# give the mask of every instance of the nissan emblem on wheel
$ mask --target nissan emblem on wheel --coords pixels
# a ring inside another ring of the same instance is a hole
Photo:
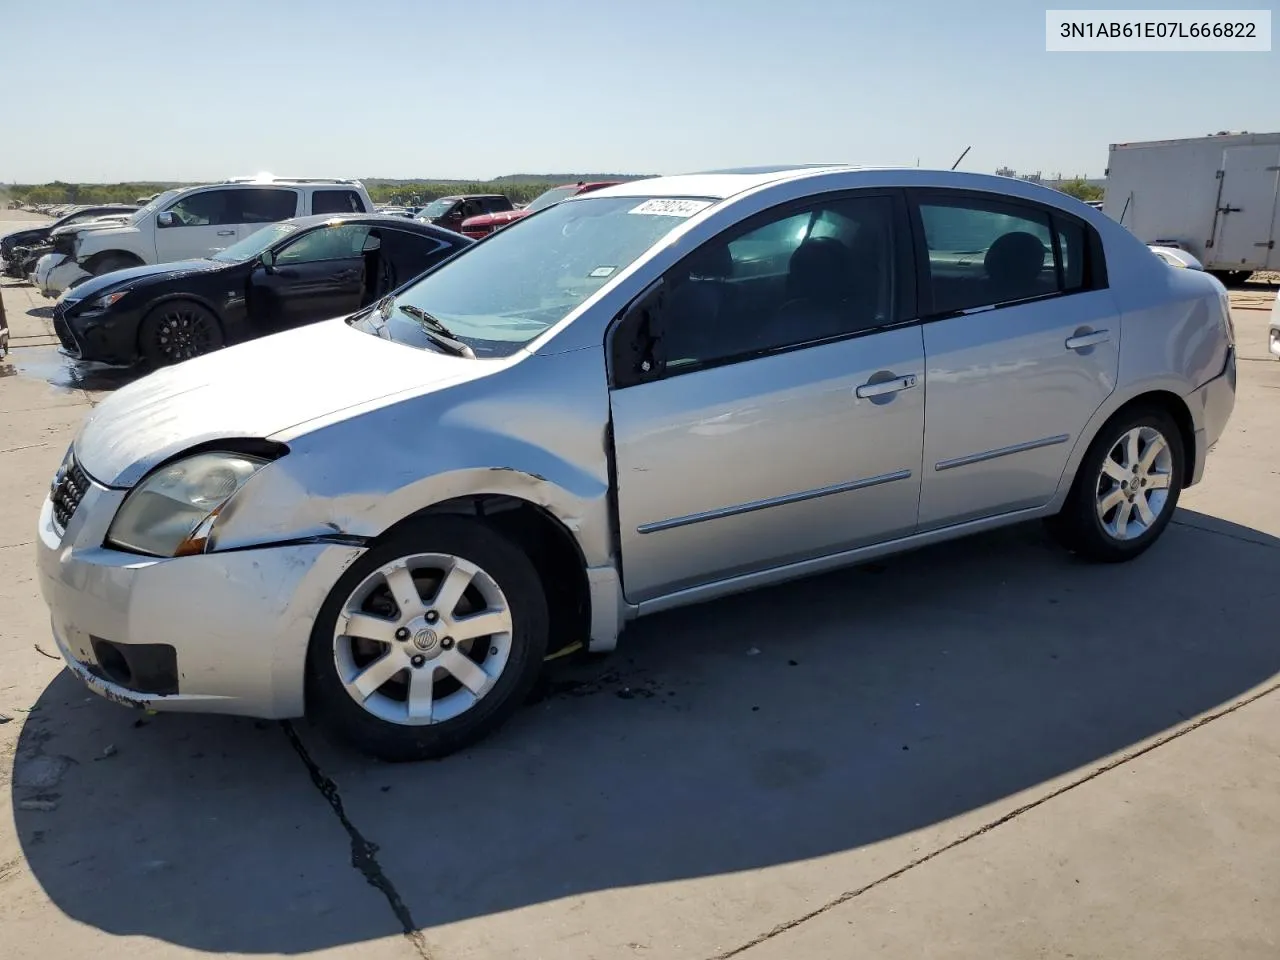
[[[1157,544],[1185,488],[1197,484],[1235,406],[1236,348],[1225,286],[1205,270],[1175,269],[1104,212],[1035,182],[954,171],[809,165],[635,180],[560,197],[475,242],[424,222],[367,214],[275,222],[203,259],[88,279],[60,302],[54,323],[68,350],[127,363],[136,349],[159,369],[101,401],[79,429],[59,468],[36,529],[39,579],[60,656],[86,686],[116,702],[153,710],[204,710],[267,718],[313,717],[329,732],[386,761],[439,758],[475,743],[514,715],[548,660],[576,650],[607,654],[636,618],[1016,523],[1042,520],[1066,548],[1093,562],[1128,562]],[[204,209],[165,197],[147,206],[182,223]],[[225,290],[246,291],[233,312]]]

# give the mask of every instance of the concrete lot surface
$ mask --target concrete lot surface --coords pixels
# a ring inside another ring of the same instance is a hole
[[[465,960],[469,958],[938,958],[1280,958],[1280,589],[1280,365],[1265,354],[1266,285],[1234,295],[1242,355],[1238,407],[1200,486],[1188,491],[1163,541],[1134,564],[1094,567],[1059,552],[1034,524],[642,622],[629,630],[618,655],[599,664],[559,668],[510,726],[477,748],[439,763],[388,767],[330,745],[309,726],[212,717],[142,715],[93,697],[57,662],[33,572],[33,526],[50,478],[81,417],[128,374],[77,371],[55,353],[46,302],[26,286],[2,282],[15,350],[0,366],[0,715],[0,958],[177,957],[209,952],[249,955]]]

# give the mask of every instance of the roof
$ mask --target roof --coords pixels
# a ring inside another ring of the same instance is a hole
[[[751,167],[658,177],[629,181],[594,192],[591,196],[678,196],[723,199],[769,183],[780,182],[824,173],[881,170],[899,168],[844,164],[810,164]]]

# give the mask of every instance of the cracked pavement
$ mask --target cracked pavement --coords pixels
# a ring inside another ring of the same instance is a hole
[[[307,723],[136,713],[92,696],[37,648],[53,649],[32,565],[32,531],[48,482],[81,416],[125,374],[75,371],[57,356],[42,297],[4,280],[14,353],[0,364],[0,463],[6,494],[0,525],[0,934],[5,960],[125,954],[151,959],[220,952],[266,957],[466,958],[606,958],[1067,957],[1280,957],[1280,649],[1275,622],[1280,535],[1280,364],[1265,358],[1265,290],[1241,297],[1235,320],[1242,353],[1238,407],[1200,486],[1188,491],[1164,540],[1138,562],[1110,569],[1078,563],[1056,550],[1034,524],[637,623],[616,656],[594,665],[561,665],[511,726],[478,747],[442,762],[393,766],[371,762],[325,740]]]

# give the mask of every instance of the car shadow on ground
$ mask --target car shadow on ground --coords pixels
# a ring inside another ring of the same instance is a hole
[[[24,728],[12,773],[16,826],[31,871],[53,902],[73,919],[113,934],[146,936],[207,951],[292,954],[401,932],[401,922],[374,885],[393,890],[416,926],[427,928],[580,894],[792,863],[861,848],[995,804],[1099,761],[1267,683],[1280,671],[1272,605],[1278,539],[1252,529],[1181,510],[1161,543],[1130,565],[1090,566],[1056,550],[1035,523],[638,622],[606,662],[555,670],[534,703],[485,744],[439,763],[395,766],[372,762],[331,744],[310,728],[227,718],[141,715],[91,697],[65,670],[44,692]]]

